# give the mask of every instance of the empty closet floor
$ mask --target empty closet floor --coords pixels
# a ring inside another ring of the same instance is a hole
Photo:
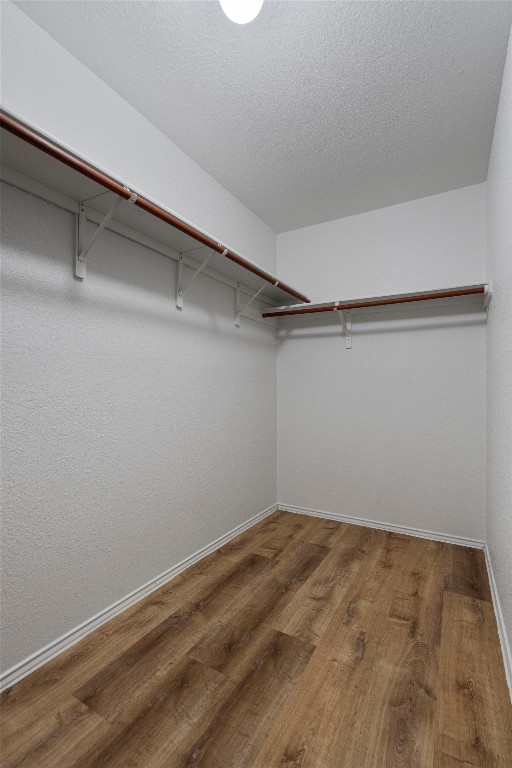
[[[482,551],[284,512],[276,512],[129,609],[3,694],[4,720],[3,766],[96,768],[107,766],[238,768],[458,768],[462,766],[510,767],[512,759],[512,727],[511,710]]]

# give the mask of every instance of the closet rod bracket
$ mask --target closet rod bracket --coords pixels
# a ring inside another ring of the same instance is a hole
[[[240,283],[237,284],[236,292],[235,313],[235,326],[240,328],[240,320],[241,314],[258,296],[262,292],[266,286],[266,282],[264,282],[262,286],[249,298],[243,306],[241,305],[240,296]]]
[[[118,209],[122,202],[134,203],[137,199],[138,195],[132,192],[128,199],[117,195],[112,205],[102,220],[98,225],[94,233],[86,243],[86,223],[85,202],[81,201],[79,204],[79,210],[77,216],[77,240],[75,253],[74,276],[83,280],[86,276],[86,258],[91,249]]]
[[[197,268],[187,282],[183,285],[183,254],[180,252],[177,264],[176,289],[176,308],[181,311],[183,307],[183,297],[186,291],[198,275],[205,269],[212,257],[216,252],[213,248],[203,261]],[[225,256],[227,252],[226,248],[220,255]]]
[[[490,281],[485,285],[484,294],[484,309],[487,310],[491,301],[492,297],[492,282]]]
[[[342,325],[343,332],[345,339],[345,343],[346,349],[352,349],[352,320],[351,313],[346,311],[335,309]]]

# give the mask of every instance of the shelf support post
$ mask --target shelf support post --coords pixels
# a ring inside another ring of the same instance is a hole
[[[86,235],[86,225],[85,202],[79,202],[79,211],[77,217],[77,240],[75,256],[74,273],[75,277],[83,280],[86,276],[86,258],[94,244],[110,221],[125,198],[117,195],[115,200],[91,237],[87,243],[85,239]],[[137,198],[137,194],[133,193],[127,202],[134,203]]]

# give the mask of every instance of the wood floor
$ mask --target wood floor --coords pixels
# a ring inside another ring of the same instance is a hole
[[[483,555],[481,551],[277,511],[2,694],[3,732],[2,766],[30,768],[135,768],[419,768],[512,767],[512,716]]]

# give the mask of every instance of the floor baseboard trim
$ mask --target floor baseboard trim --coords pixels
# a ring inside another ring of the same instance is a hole
[[[494,611],[497,623],[503,658],[507,682],[511,700],[512,702],[512,655],[501,606],[490,553],[486,542],[484,549]]]
[[[364,519],[338,513],[333,513],[320,510],[305,508],[287,504],[279,504],[278,508],[286,511],[329,519],[361,526],[374,528],[412,536],[416,537],[429,539],[457,545],[481,549],[485,549],[485,542],[480,540],[470,539],[453,535],[379,521]]]
[[[236,527],[183,560],[84,622],[4,672],[0,677],[0,691],[10,687],[47,662],[82,639],[87,635],[161,586],[171,580],[183,571],[225,544],[232,539],[278,509],[278,505],[274,504]]]

